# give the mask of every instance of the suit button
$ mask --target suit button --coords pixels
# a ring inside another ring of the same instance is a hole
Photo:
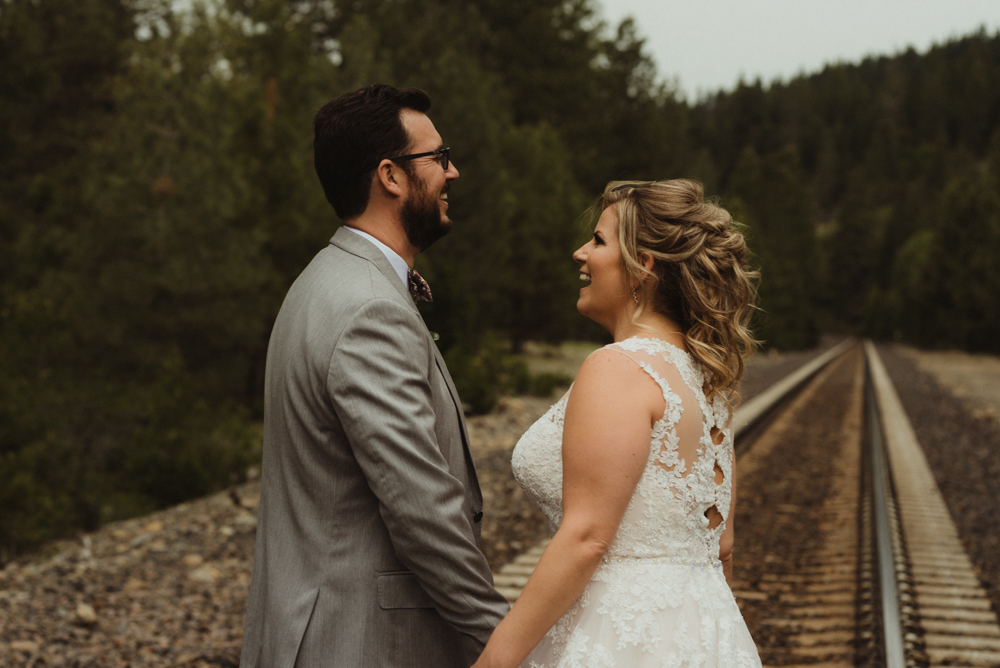
[[[480,510],[480,512],[476,512],[473,517],[475,523],[476,521],[477,523],[481,521],[483,516],[483,514]]]

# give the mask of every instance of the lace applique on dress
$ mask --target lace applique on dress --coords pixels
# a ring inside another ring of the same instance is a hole
[[[703,373],[697,362],[682,350],[658,339],[634,338],[604,347],[632,358],[660,388],[665,404],[664,416],[652,426],[648,461],[608,552],[582,596],[545,637],[523,665],[532,668],[610,666],[757,668],[762,664],[718,562],[719,542],[730,514],[733,443],[727,424],[730,413],[721,399],[710,405],[703,393]],[[524,434],[513,451],[512,466],[515,477],[545,515],[553,534],[562,521],[562,433],[565,410],[571,390]],[[713,507],[722,520],[713,528],[706,513]],[[718,445],[713,439],[713,430],[723,435]]]

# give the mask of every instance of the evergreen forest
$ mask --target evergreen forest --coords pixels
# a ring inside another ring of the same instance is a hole
[[[1000,353],[1000,103],[1000,36],[980,32],[930,48],[837,65],[781,83],[746,82],[696,101],[685,99],[657,73],[634,21],[607,26],[590,0],[0,0],[0,563],[50,539],[182,501],[239,482],[259,460],[264,360],[271,325],[289,285],[339,225],[312,171],[312,117],[320,105],[339,94],[375,82],[424,88],[433,98],[432,117],[462,174],[449,195],[454,231],[417,260],[436,297],[423,313],[473,411],[488,411],[500,393],[523,386],[524,373],[508,356],[529,341],[600,340],[604,332],[575,313],[577,272],[570,253],[590,234],[586,211],[610,179],[696,178],[745,224],[761,279],[756,334],[768,346],[786,350],[814,346],[821,332],[853,333],[919,345]]]

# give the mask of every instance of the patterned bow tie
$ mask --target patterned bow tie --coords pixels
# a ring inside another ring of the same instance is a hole
[[[419,273],[412,269],[408,269],[408,285],[410,294],[414,301],[423,301],[432,302],[433,300],[431,292],[428,283],[421,277]]]

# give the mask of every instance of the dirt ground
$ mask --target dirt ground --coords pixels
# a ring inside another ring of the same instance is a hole
[[[1000,419],[1000,357],[981,354],[971,354],[958,351],[923,351],[907,346],[897,345],[892,347],[893,351],[911,361],[922,371],[934,377],[938,384],[967,405],[973,418]]]

